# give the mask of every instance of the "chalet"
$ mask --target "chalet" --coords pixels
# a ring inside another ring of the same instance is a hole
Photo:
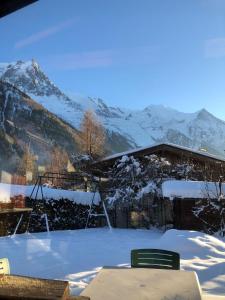
[[[132,156],[140,160],[145,156],[154,154],[160,157],[165,158],[172,163],[191,163],[198,166],[200,170],[204,170],[196,181],[184,180],[177,180],[177,178],[172,178],[163,182],[161,187],[162,191],[162,196],[152,200],[151,195],[147,195],[137,211],[131,206],[127,205],[127,207],[122,204],[116,207],[115,220],[114,225],[120,227],[143,227],[146,220],[153,224],[157,224],[161,226],[170,226],[181,229],[190,229],[205,230],[206,222],[210,225],[214,224],[217,217],[217,212],[212,213],[207,211],[208,215],[195,216],[194,209],[200,202],[206,206],[209,199],[217,200],[221,193],[219,189],[219,181],[223,182],[223,177],[225,173],[225,158],[214,155],[202,150],[195,150],[185,147],[168,143],[164,143],[132,150],[125,152],[112,155],[104,158],[95,164],[98,168],[106,171],[112,167],[120,159],[124,156]],[[211,191],[207,190],[210,186]],[[218,227],[218,224],[214,226]]]
[[[102,159],[96,163],[100,166],[108,167],[113,166],[114,162],[118,159],[122,158],[124,155],[128,156],[132,156],[135,158],[141,158],[142,156],[154,154],[168,159],[175,162],[184,161],[189,161],[193,162],[197,164],[212,166],[212,167],[217,166],[221,166],[225,167],[225,158],[208,153],[205,149],[197,150],[175,144],[169,143],[162,143],[158,144],[155,144],[151,146],[134,149],[124,152],[108,156]]]
[[[209,233],[218,232],[220,229],[220,220],[225,217],[225,210],[219,208],[225,207],[225,184],[222,184],[222,193],[220,193],[219,183],[199,181],[177,180],[167,180],[162,183],[161,188],[162,193],[160,197],[155,197],[150,194],[146,194],[144,198],[140,200],[138,208],[131,203],[120,203],[115,205],[110,211],[111,222],[114,227],[125,228],[148,228],[152,226],[157,226],[166,229],[172,228],[188,230],[197,230]]]

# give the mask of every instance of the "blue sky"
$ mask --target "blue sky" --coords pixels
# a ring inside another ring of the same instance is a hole
[[[141,109],[151,104],[162,104],[186,112],[193,112],[204,107],[217,116],[225,120],[225,0],[219,0],[63,0],[41,0],[0,20],[0,34],[1,38],[0,61],[7,62],[18,60],[28,60],[32,58],[37,60],[50,79],[63,90],[89,96],[102,98],[110,105]]]

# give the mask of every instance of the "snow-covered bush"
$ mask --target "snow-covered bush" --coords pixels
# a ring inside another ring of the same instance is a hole
[[[168,178],[168,170],[170,167],[170,163],[166,160],[155,155],[150,155],[148,156],[144,156],[141,160],[132,156],[123,156],[120,160],[116,161],[113,167],[110,171],[110,175],[111,185],[113,187],[112,192],[108,195],[107,199],[109,204],[121,202],[127,202],[138,205],[139,200],[144,197],[145,194],[160,194],[160,185],[163,179]]]
[[[87,154],[74,154],[72,157],[72,163],[74,167],[77,172],[89,172],[90,168],[90,165],[94,162],[93,157]]]
[[[211,234],[216,234],[221,236],[225,236],[225,197],[221,188],[221,182],[216,182],[214,183],[215,187],[214,189],[214,193],[212,193],[209,189],[207,182],[206,181],[205,188],[205,198],[206,199],[202,200],[201,199],[196,202],[196,206],[193,208],[193,212],[196,217],[201,221],[205,232]]]
[[[161,182],[169,178],[188,180],[198,180],[198,178],[203,176],[202,170],[198,169],[193,163],[172,163],[168,160],[162,157],[155,155],[147,155],[140,158],[135,158],[132,156],[124,156],[120,159],[116,161],[109,173],[110,179],[112,183],[111,186],[116,189],[108,198],[109,204],[118,201],[123,202],[140,200],[145,194],[156,193],[159,197],[161,194]]]
[[[154,155],[148,155],[136,158],[132,156],[124,156],[116,161],[114,165],[109,172],[109,176],[110,188],[106,198],[110,207],[117,209],[120,207],[127,207],[131,214],[135,211],[141,214],[146,213],[148,218],[149,225],[161,225],[173,223],[173,202],[162,198],[162,182],[170,179],[189,180],[198,180],[203,178],[204,176],[203,172],[200,167],[190,162],[171,162],[165,158]]]
[[[123,218],[128,221],[122,226],[135,227],[143,227],[148,228],[152,226],[161,226],[164,221],[169,224],[172,220],[162,220],[161,191],[161,182],[169,177],[171,166],[170,162],[167,160],[154,155],[149,155],[139,158],[135,158],[132,156],[123,156],[121,159],[117,160],[112,168],[109,172],[110,189],[106,196],[106,199],[110,208],[116,210],[117,220],[120,219],[119,224]]]

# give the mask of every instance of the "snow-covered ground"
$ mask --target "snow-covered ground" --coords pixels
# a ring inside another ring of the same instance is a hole
[[[164,234],[157,230],[148,230],[114,229],[111,231],[106,228],[68,231],[60,231],[47,233],[25,234],[0,238],[0,257],[8,257],[10,261],[12,274],[19,274],[47,278],[62,279],[70,281],[71,290],[73,294],[79,294],[96,275],[102,266],[130,266],[130,253],[131,249],[140,248],[156,248],[167,249],[179,252],[181,256],[181,268],[185,270],[197,271],[201,286],[205,294],[225,295],[225,239],[219,239],[199,232],[187,231],[169,230]]]

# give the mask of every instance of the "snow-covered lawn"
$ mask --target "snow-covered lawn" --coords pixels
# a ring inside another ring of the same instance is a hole
[[[170,230],[163,234],[159,231],[151,230],[113,229],[112,232],[105,228],[94,229],[67,231],[60,231],[47,233],[25,234],[12,237],[0,237],[0,257],[8,257],[10,261],[12,274],[17,274],[40,277],[69,280],[71,284],[71,289],[73,294],[79,294],[94,277],[102,266],[113,266],[117,265],[130,266],[130,250],[136,248],[156,248],[167,249],[179,252],[181,256],[181,268],[187,270],[192,270],[197,272],[204,293],[220,295],[225,295],[225,239],[219,239],[199,232],[187,231]]]

